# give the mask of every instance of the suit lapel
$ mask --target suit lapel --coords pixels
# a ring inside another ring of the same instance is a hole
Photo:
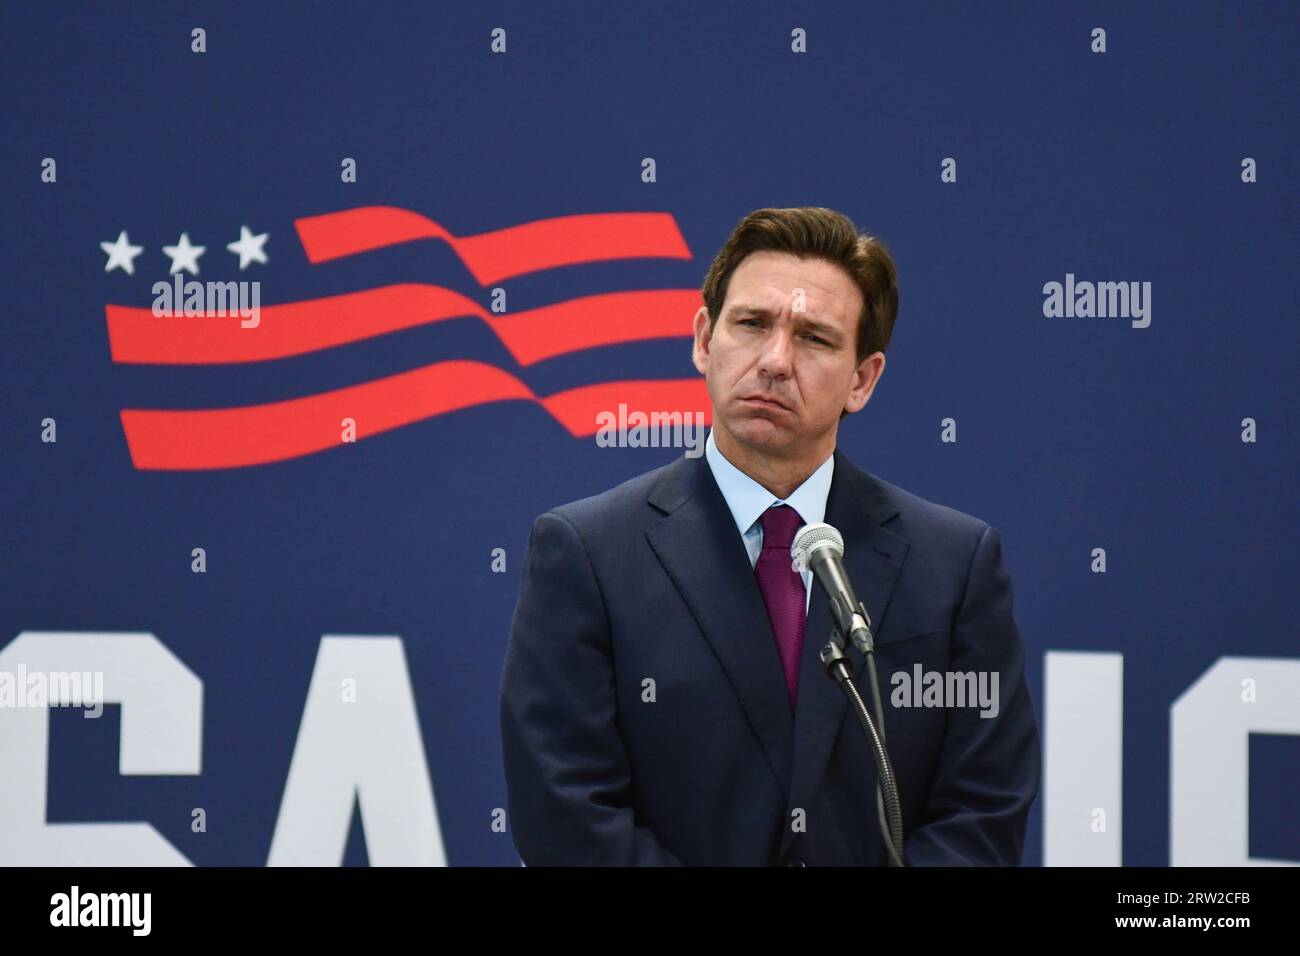
[[[910,542],[881,525],[898,512],[876,481],[855,467],[837,450],[832,485],[827,499],[826,522],[839,530],[845,542],[845,564],[849,578],[870,616],[873,635],[877,635]],[[819,654],[829,639],[833,625],[827,595],[820,582],[814,581],[805,633],[794,727],[794,748],[791,790],[780,854],[784,858],[796,835],[791,828],[791,813],[797,808],[808,809],[826,768],[828,758],[849,708],[845,694],[826,673]],[[864,657],[853,649],[855,677],[869,703]],[[865,739],[852,743],[860,746],[860,760],[872,760]],[[860,808],[860,812],[875,817],[875,803]]]
[[[792,810],[810,806],[849,707],[843,693],[827,675],[818,655],[830,636],[832,624],[826,592],[814,581],[802,653],[797,708],[792,712],[773,633],[745,546],[705,458],[681,458],[666,468],[647,498],[665,517],[644,533],[722,665],[788,802],[780,856],[785,857],[795,836],[790,826]],[[871,618],[873,634],[878,634],[910,542],[882,525],[898,512],[877,481],[854,466],[838,451],[824,519],[844,536],[847,573]],[[855,675],[865,693],[866,668],[860,653],[852,651]],[[864,740],[859,741],[862,761],[872,760]],[[875,817],[874,804],[859,809]]]
[[[667,516],[646,530],[646,536],[723,667],[784,794],[790,794],[794,718],[773,633],[745,545],[704,456],[681,459],[668,466],[647,499]]]

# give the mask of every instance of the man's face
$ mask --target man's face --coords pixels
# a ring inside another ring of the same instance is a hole
[[[824,260],[799,258],[791,254],[765,251],[748,255],[732,274],[721,314],[711,329],[707,309],[703,308],[695,316],[694,364],[705,377],[713,408],[714,427],[753,452],[779,458],[795,458],[813,452],[825,453],[825,444],[833,445],[841,411],[856,412],[866,404],[884,367],[884,353],[877,352],[858,363],[856,359],[856,334],[863,303],[861,292],[843,269]]]

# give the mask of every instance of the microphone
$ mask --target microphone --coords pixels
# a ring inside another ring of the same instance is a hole
[[[828,674],[844,692],[867,735],[877,776],[877,813],[882,837],[892,865],[905,866],[902,850],[904,837],[901,804],[897,783],[886,746],[883,711],[874,659],[874,644],[868,612],[855,595],[843,562],[844,546],[842,535],[832,526],[824,522],[802,526],[795,536],[791,548],[793,565],[796,571],[812,570],[829,597],[836,631],[819,654]],[[865,656],[876,717],[874,722],[856,685],[842,641],[851,641]]]
[[[850,641],[866,655],[874,652],[870,618],[865,607],[854,592],[843,563],[844,545],[842,535],[832,526],[825,523],[805,524],[795,535],[791,548],[793,567],[800,572],[811,569],[829,597],[837,630],[843,639]]]

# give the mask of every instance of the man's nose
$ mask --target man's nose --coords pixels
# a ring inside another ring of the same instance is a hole
[[[794,343],[790,330],[784,327],[777,327],[767,336],[760,359],[759,370],[772,377],[782,377],[790,374],[792,364]]]

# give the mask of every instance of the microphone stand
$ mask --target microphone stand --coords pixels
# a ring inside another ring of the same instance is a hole
[[[829,676],[844,692],[868,738],[877,775],[876,799],[878,820],[891,865],[901,868],[905,865],[902,858],[903,834],[901,803],[893,770],[885,744],[885,731],[882,707],[874,658],[874,646],[868,625],[854,632],[853,641],[863,653],[867,662],[876,720],[872,718],[854,680],[845,642],[837,619],[828,642],[819,654]]]

